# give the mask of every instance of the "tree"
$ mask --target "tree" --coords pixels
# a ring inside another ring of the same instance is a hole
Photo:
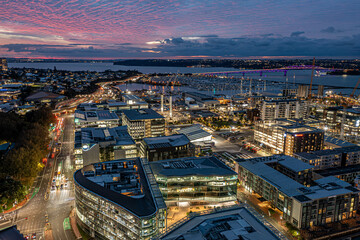
[[[44,126],[48,127],[51,123],[55,123],[56,121],[56,120],[54,116],[50,107],[43,106],[37,110],[28,112],[25,116],[25,120],[28,122],[33,123],[37,123],[43,126]]]
[[[19,201],[25,197],[27,193],[25,186],[23,186],[20,182],[10,178],[1,178],[0,181],[0,212],[11,207],[15,200]]]

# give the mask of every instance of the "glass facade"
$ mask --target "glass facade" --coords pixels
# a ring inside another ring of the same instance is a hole
[[[92,237],[96,239],[126,240],[151,239],[163,231],[166,226],[166,206],[159,201],[153,193],[155,190],[153,184],[149,183],[148,176],[144,173],[143,166],[140,159],[123,160],[92,164],[74,173],[75,187],[75,201],[77,222],[81,228]]]
[[[76,210],[78,222],[82,229],[86,231],[89,235],[94,237],[97,239],[110,239],[114,240],[127,239],[149,239],[159,233],[159,229],[165,228],[165,211],[164,209],[155,213],[151,216],[145,217],[139,217],[126,210],[120,206],[109,201],[83,188],[77,184],[75,184],[75,188]]]
[[[212,202],[217,202],[236,201],[237,185],[237,175],[223,176],[194,176],[174,177],[156,176],[155,174],[156,180],[163,195],[165,201],[169,202],[174,201],[176,202],[181,201]]]

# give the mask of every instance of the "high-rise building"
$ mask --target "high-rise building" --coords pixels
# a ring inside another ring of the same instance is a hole
[[[195,147],[190,141],[184,134],[177,134],[175,135],[165,136],[149,138],[145,138],[141,141],[140,148],[140,157],[144,157],[148,159],[149,162],[170,159],[188,157],[195,157]]]
[[[300,98],[307,98],[309,94],[309,86],[305,85],[299,85],[298,88],[297,93],[297,97]]]
[[[110,239],[117,240],[152,239],[160,233],[166,228],[166,206],[149,167],[147,164],[138,158],[133,159],[119,160],[92,164],[76,171],[74,175],[75,193],[76,220],[81,229],[95,239]]]
[[[260,118],[264,121],[273,120],[279,118],[306,118],[308,114],[307,113],[308,109],[307,104],[307,102],[293,99],[288,99],[284,100],[264,100],[261,107]]]
[[[318,88],[318,97],[323,97],[324,95],[324,86],[323,85],[319,85]]]
[[[360,135],[360,108],[356,107],[351,108],[335,107],[325,107],[316,105],[313,109],[316,118],[323,121],[324,125],[328,127],[332,131],[347,137],[348,138],[358,138]]]
[[[285,119],[277,119],[273,121],[262,121],[256,122],[255,126],[254,135],[254,140],[260,144],[268,148],[274,153],[278,154],[281,153],[292,156],[294,153],[303,152],[322,150],[324,145],[324,131],[304,124],[297,120]]]
[[[128,126],[129,135],[130,134],[134,140],[140,140],[144,138],[151,137],[157,137],[165,135],[165,118],[152,109],[134,109],[132,110],[123,110],[122,117],[122,125]]]

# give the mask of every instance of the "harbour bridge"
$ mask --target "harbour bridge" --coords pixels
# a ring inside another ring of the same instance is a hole
[[[269,69],[264,69],[244,70],[229,71],[221,72],[212,72],[196,73],[200,75],[210,76],[227,75],[225,76],[234,75],[240,75],[245,76],[246,74],[255,73],[259,73],[261,77],[263,73],[274,72],[283,72],[285,77],[286,76],[288,71],[293,70],[312,70],[313,66],[311,65],[300,65],[298,66],[290,66],[281,68]],[[324,72],[335,71],[339,69],[330,68],[327,68],[316,66],[314,66],[314,70]]]

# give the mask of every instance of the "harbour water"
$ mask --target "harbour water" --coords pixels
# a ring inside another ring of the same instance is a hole
[[[101,63],[95,62],[97,63],[10,63],[7,65],[11,68],[22,68],[53,69],[55,66],[58,70],[79,71],[95,71],[99,72],[107,70],[137,70],[145,74],[150,73],[199,73],[210,72],[233,71],[237,69],[229,68],[195,68],[173,67],[159,67],[137,66],[128,66],[114,65],[111,63]],[[290,88],[294,83],[299,84],[310,84],[311,74],[311,70],[289,70],[286,76],[281,72],[264,73],[260,78],[259,73],[246,74],[245,78],[259,79],[272,81],[287,82]],[[340,87],[347,87],[342,89],[330,89],[339,93],[350,94],[360,76],[350,76],[342,75],[344,76],[332,75],[324,75],[319,77],[314,77],[313,84],[315,85],[320,85]],[[357,90],[355,95],[360,94],[360,90]]]
[[[149,66],[130,66],[114,65],[110,62],[78,63],[70,63],[56,62],[52,63],[48,62],[31,62],[29,63],[8,63],[8,68],[26,68],[49,69],[53,69],[55,66],[57,70],[80,71],[94,71],[101,72],[107,70],[111,70],[115,71],[120,70],[126,71],[127,70],[137,70],[142,73],[146,74],[151,73],[198,73],[202,72],[223,71],[233,71],[237,69],[231,68],[197,68],[175,67],[157,67]]]

